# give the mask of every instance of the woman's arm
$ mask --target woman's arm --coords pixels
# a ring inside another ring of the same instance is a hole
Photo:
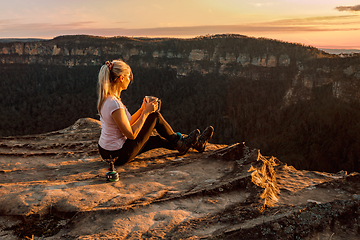
[[[144,110],[145,106],[145,99],[144,97],[141,108],[136,111],[131,117],[130,125],[132,126],[138,119],[141,115],[141,114]]]
[[[156,107],[154,102],[149,102],[151,103],[146,103],[145,102],[143,111],[141,111],[138,117],[135,122],[131,125],[127,117],[125,110],[122,108],[116,110],[112,113],[112,117],[121,131],[127,138],[132,139],[132,140],[136,138],[144,124],[146,119],[148,115],[156,110]]]

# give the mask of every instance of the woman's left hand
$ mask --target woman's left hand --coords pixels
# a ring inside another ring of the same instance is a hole
[[[141,108],[142,111],[145,111],[146,110],[149,114],[156,111],[157,109],[158,111],[159,104],[158,106],[158,101],[154,100],[150,102],[147,102],[146,98],[144,98],[143,101]]]
[[[144,112],[150,114],[156,111],[158,107],[158,104],[156,100],[154,100],[150,102],[145,102],[145,105]]]

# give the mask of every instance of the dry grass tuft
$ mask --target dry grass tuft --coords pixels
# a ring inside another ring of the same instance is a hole
[[[276,162],[276,158],[272,157],[268,159],[263,156],[259,152],[257,161],[262,161],[262,166],[256,167],[258,166],[253,166],[247,171],[252,172],[251,177],[252,175],[252,182],[258,186],[264,188],[264,192],[260,195],[261,199],[264,199],[264,206],[259,210],[263,211],[267,207],[273,207],[277,203],[279,199],[278,195],[279,195],[280,191],[277,185],[275,171],[273,167],[278,165]]]

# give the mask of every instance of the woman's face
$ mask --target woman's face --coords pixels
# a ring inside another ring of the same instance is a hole
[[[130,70],[130,73],[125,74],[120,77],[121,79],[120,78],[121,82],[120,80],[121,84],[120,87],[122,90],[126,90],[128,87],[128,86],[132,81],[132,74]]]

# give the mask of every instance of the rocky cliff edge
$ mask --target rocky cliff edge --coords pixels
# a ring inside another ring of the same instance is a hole
[[[116,182],[106,182],[105,175],[108,170],[108,164],[102,161],[97,151],[97,141],[100,131],[99,122],[93,119],[79,119],[75,124],[63,130],[37,135],[0,138],[0,239],[207,239],[358,239],[360,232],[360,174],[341,172],[335,174],[298,170],[283,163],[274,157],[262,156],[259,150],[250,148],[241,142],[231,145],[210,144],[203,154],[192,151],[183,156],[178,156],[176,152],[163,149],[154,150],[138,156],[132,163],[116,168],[121,178]]]

